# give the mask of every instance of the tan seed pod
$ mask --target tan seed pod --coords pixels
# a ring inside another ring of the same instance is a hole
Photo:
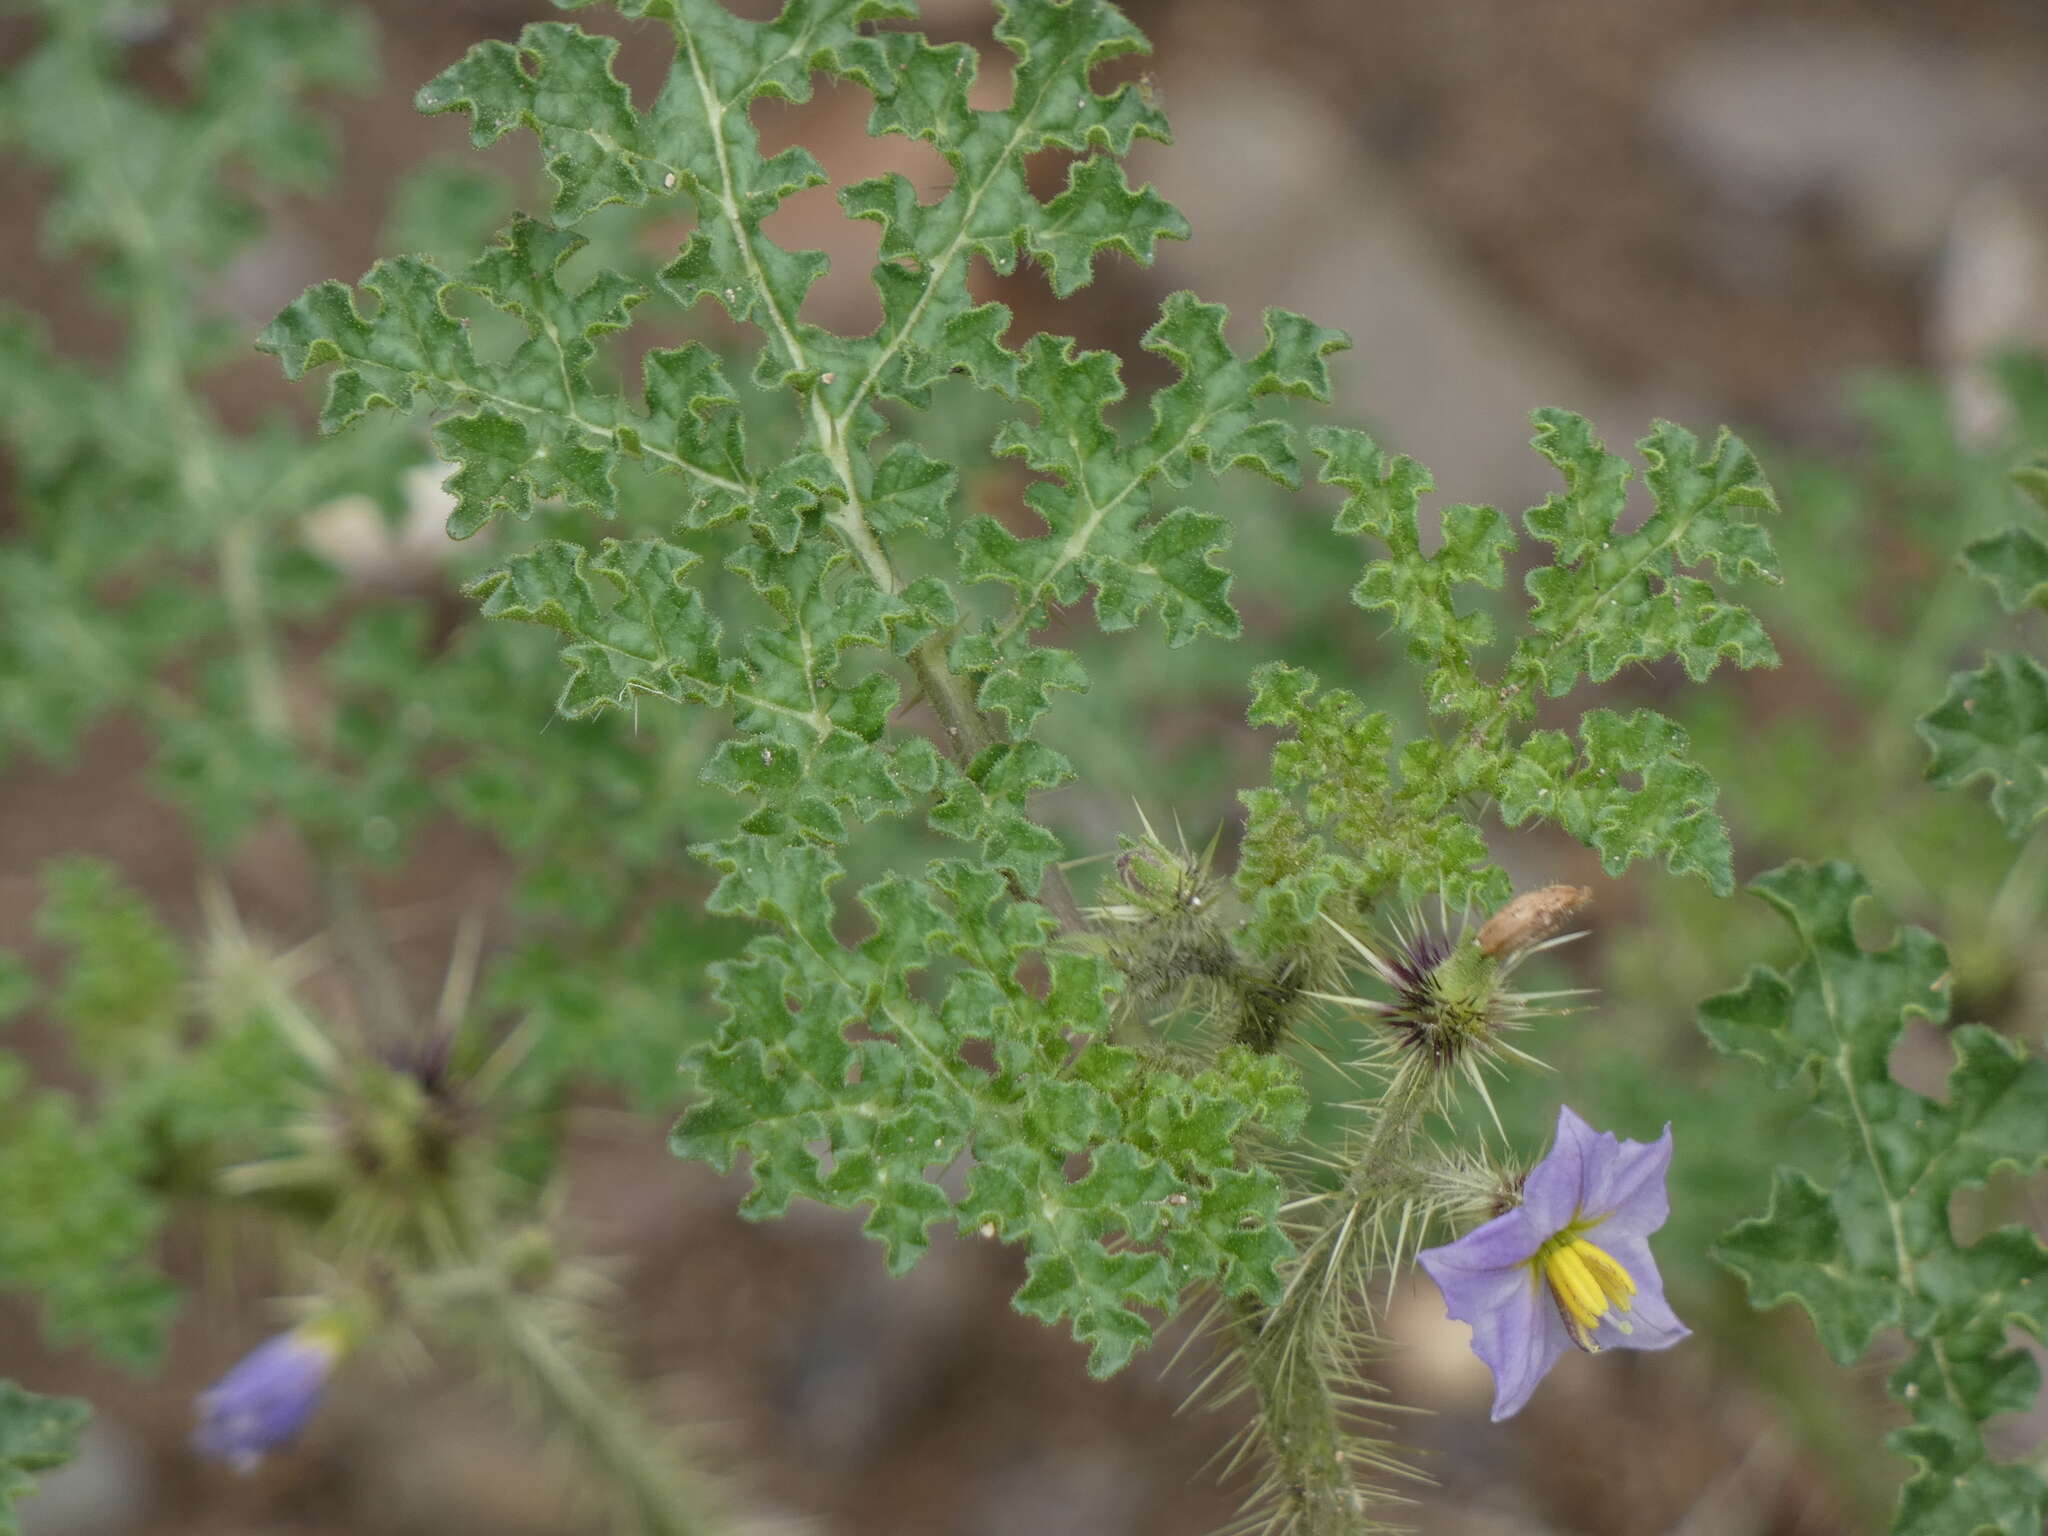
[[[1559,884],[1524,893],[1516,897],[1489,918],[1479,931],[1477,942],[1481,954],[1492,959],[1525,950],[1556,932],[1569,918],[1592,899],[1590,888]]]

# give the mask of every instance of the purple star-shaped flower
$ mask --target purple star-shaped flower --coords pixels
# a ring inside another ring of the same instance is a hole
[[[272,1338],[247,1355],[196,1401],[202,1419],[192,1439],[200,1453],[227,1462],[242,1472],[253,1468],[266,1453],[293,1439],[313,1412],[342,1348],[336,1330],[314,1322]]]
[[[1554,1146],[1526,1177],[1521,1204],[1450,1244],[1420,1253],[1419,1261],[1439,1286],[1451,1318],[1471,1324],[1474,1350],[1493,1372],[1497,1389],[1491,1417],[1497,1422],[1517,1412],[1569,1345],[1593,1352],[1606,1348],[1664,1349],[1689,1335],[1667,1305],[1647,1238],[1664,1224],[1670,1210],[1665,1185],[1672,1149],[1670,1125],[1656,1143],[1628,1142],[1594,1130],[1568,1107],[1560,1107]]]

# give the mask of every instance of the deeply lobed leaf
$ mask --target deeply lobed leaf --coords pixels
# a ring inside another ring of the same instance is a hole
[[[1566,489],[1527,515],[1529,533],[1554,547],[1554,563],[1529,574],[1531,636],[1519,645],[1508,672],[1513,683],[1560,696],[1583,676],[1603,682],[1628,663],[1674,656],[1696,682],[1705,679],[1724,657],[1744,667],[1777,665],[1777,653],[1752,613],[1719,597],[1707,581],[1684,572],[1707,567],[1721,580],[1778,579],[1769,534],[1748,515],[1777,509],[1775,498],[1748,448],[1724,429],[1709,452],[1685,429],[1661,421],[1639,443],[1655,508],[1640,528],[1624,533],[1619,527],[1630,469],[1601,445],[1583,418],[1561,410],[1539,410],[1534,444],[1565,476]]]
[[[867,1229],[884,1243],[892,1270],[914,1263],[939,1220],[1022,1243],[1029,1257],[1018,1307],[1047,1321],[1070,1319],[1098,1375],[1118,1370],[1153,1333],[1139,1306],[1173,1311],[1188,1285],[1213,1279],[1230,1291],[1277,1296],[1276,1266],[1290,1251],[1277,1226],[1279,1186],[1269,1172],[1238,1167],[1237,1137],[1254,1122],[1284,1132],[1299,1116],[1298,1091],[1284,1066],[1243,1055],[1190,1079],[1103,1041],[1117,983],[1102,959],[1048,949],[1052,926],[1041,909],[1009,902],[995,876],[961,860],[935,864],[927,881],[889,877],[859,894],[874,932],[854,947],[834,936],[831,888],[842,872],[819,850],[780,854],[765,840],[745,836],[707,852],[724,874],[712,909],[780,923],[790,935],[758,938],[744,957],[715,967],[726,1019],[715,1042],[692,1053],[686,1064],[703,1098],[675,1127],[675,1150],[727,1168],[740,1150],[750,1154],[755,1186],[743,1208],[752,1216],[778,1215],[795,1196],[869,1210]],[[951,1197],[940,1177],[963,1157],[969,1161],[964,1194]],[[1017,979],[1038,962],[1050,978],[1042,993]],[[1085,1155],[1088,1171],[1075,1177],[1069,1162]]]
[[[1961,786],[1989,778],[1991,804],[2012,837],[2024,836],[2048,808],[2048,674],[2030,658],[2014,652],[1989,655],[1982,669],[1953,676],[1943,700],[1916,724],[1932,753],[1927,772],[1932,782],[1945,787]]]
[[[1742,987],[1703,1004],[1700,1025],[1717,1048],[1760,1061],[1780,1087],[1801,1081],[1843,1133],[1843,1159],[1822,1184],[1798,1170],[1779,1169],[1769,1210],[1726,1233],[1716,1254],[1744,1278],[1756,1306],[1797,1299],[1839,1364],[1858,1360],[1881,1329],[1900,1328],[1910,1351],[1889,1382],[1915,1421],[1889,1442],[1917,1468],[1901,1493],[1893,1529],[1905,1536],[2031,1535],[2040,1528],[2048,1491],[2029,1468],[1992,1461],[1982,1433],[1985,1420],[2030,1406],[2039,1381],[2032,1356],[2007,1344],[2011,1325],[2043,1335],[2048,1248],[2023,1227],[2006,1227],[1967,1245],[1957,1241],[1950,1204],[1957,1191],[1983,1185],[2000,1167],[2030,1172],[2048,1159],[2039,1128],[2048,1121],[2048,1064],[1980,1025],[1947,1031],[1955,1057],[1942,1100],[1921,1096],[1891,1076],[1890,1057],[1909,1021],[1946,1022],[1951,972],[1946,951],[1930,934],[1908,927],[1885,950],[1864,950],[1854,935],[1854,910],[1870,889],[1853,867],[1790,864],[1761,877],[1751,887],[1793,927],[1799,956],[1789,971],[1756,968]]]
[[[1747,515],[1776,505],[1749,452],[1725,431],[1708,453],[1684,430],[1662,422],[1641,443],[1656,509],[1639,530],[1621,532],[1630,466],[1604,449],[1580,416],[1539,410],[1535,446],[1561,470],[1566,487],[1524,518],[1529,534],[1552,547],[1555,562],[1528,573],[1528,631],[1491,678],[1485,662],[1497,630],[1485,596],[1503,586],[1516,534],[1494,508],[1455,505],[1440,512],[1438,547],[1427,553],[1422,500],[1434,487],[1428,470],[1354,429],[1318,428],[1310,437],[1322,482],[1346,490],[1334,529],[1374,540],[1380,548],[1351,592],[1359,608],[1388,615],[1424,677],[1426,708],[1447,730],[1402,741],[1392,719],[1297,668],[1265,667],[1255,678],[1251,722],[1294,732],[1275,750],[1271,786],[1244,795],[1250,815],[1238,886],[1259,908],[1255,942],[1270,950],[1310,941],[1320,903],[1339,890],[1368,905],[1384,895],[1491,903],[1508,893],[1501,873],[1491,867],[1475,815],[1490,800],[1507,826],[1547,819],[1597,851],[1611,874],[1646,856],[1702,877],[1720,894],[1733,889],[1732,852],[1711,776],[1689,757],[1686,733],[1657,711],[1587,711],[1576,730],[1521,733],[1540,693],[1566,694],[1584,677],[1604,681],[1624,664],[1675,656],[1697,680],[1727,654],[1743,666],[1775,664],[1776,654],[1755,618],[1687,569],[1706,569],[1722,580],[1776,579],[1769,538]]]
[[[2015,652],[1991,653],[1980,670],[1952,675],[1944,698],[1915,723],[1930,750],[1928,779],[1943,787],[1963,786],[1988,778],[1992,806],[2012,838],[2024,837],[2048,808],[2048,675],[2032,658]],[[2013,613],[2041,605],[2048,584],[2048,545],[2030,528],[2016,524],[1968,544],[1960,558],[1975,576],[1992,586],[2006,610]],[[2048,509],[2048,473],[2035,464],[2013,471],[2010,482],[2032,500]]]

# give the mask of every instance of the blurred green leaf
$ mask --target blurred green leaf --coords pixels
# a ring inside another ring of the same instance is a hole
[[[1932,751],[1927,774],[1936,785],[1953,787],[1991,778],[1990,801],[2012,838],[2023,836],[2048,806],[2048,675],[2030,658],[2013,652],[1989,656],[1983,669],[1954,676],[1942,701],[1918,722],[1918,730]]]
[[[85,1403],[74,1399],[45,1397],[25,1390],[13,1382],[0,1380],[0,1536],[21,1536],[22,1526],[14,1505],[35,1492],[35,1474],[59,1467],[76,1455],[77,1442],[90,1413]]]
[[[2030,1172],[2048,1160],[2048,1065],[1980,1025],[1948,1030],[1955,1059],[1941,1101],[1918,1094],[1892,1078],[1891,1054],[1910,1021],[1946,1024],[1951,973],[1947,953],[1929,933],[1906,927],[1885,950],[1865,950],[1854,935],[1854,910],[1870,889],[1853,867],[1785,865],[1751,886],[1795,929],[1800,954],[1789,972],[1757,967],[1743,986],[1702,1005],[1700,1025],[1717,1048],[1760,1061],[1779,1087],[1802,1084],[1842,1134],[1842,1159],[1823,1184],[1796,1170],[1780,1169],[1768,1212],[1727,1232],[1716,1254],[1745,1279],[1757,1307],[1793,1298],[1806,1308],[1831,1356],[1846,1366],[1864,1355],[1879,1329],[1900,1328],[1910,1349],[1889,1383],[1914,1420],[1889,1441],[1918,1468],[1901,1493],[1893,1529],[1905,1536],[2034,1536],[2048,1491],[2027,1466],[1992,1461],[1981,1431],[1987,1419],[2032,1405],[2040,1376],[2032,1356],[2006,1341],[2013,1324],[2041,1337],[2048,1314],[2048,1250],[2024,1227],[2005,1227],[1965,1246],[1954,1235],[1949,1205],[1957,1191],[1982,1185],[2001,1167]]]

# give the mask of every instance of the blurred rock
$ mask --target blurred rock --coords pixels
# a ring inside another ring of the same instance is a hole
[[[1959,198],[1930,295],[1930,349],[1946,379],[1958,429],[1967,441],[1993,437],[2005,423],[2008,406],[1984,365],[2008,348],[2048,346],[2048,210],[2014,179],[1998,178],[1982,182]]]
[[[1188,246],[1161,245],[1158,264],[1165,281],[1231,305],[1235,344],[1256,348],[1256,317],[1265,304],[1294,309],[1352,334],[1356,349],[1335,359],[1341,413],[1375,423],[1391,445],[1433,467],[1446,499],[1524,507],[1550,493],[1552,476],[1528,448],[1527,413],[1535,402],[1567,403],[1622,440],[1636,429],[1636,418],[1474,276],[1455,251],[1422,226],[1346,119],[1278,73],[1235,59],[1229,72],[1197,73],[1183,62],[1173,85],[1174,146],[1140,145],[1132,157],[1132,179],[1149,178],[1188,215],[1196,236]]]
[[[1945,238],[1958,200],[1986,168],[2005,162],[2035,163],[2048,125],[2048,82],[2029,69],[2002,66],[1993,56],[1932,49],[1902,33],[1852,25],[1773,20],[1746,25],[1682,50],[1675,70],[1656,95],[1656,111],[1673,143],[1726,197],[1770,215],[1816,199],[1846,214],[1873,256],[1909,268],[1933,259]]]
[[[459,547],[447,537],[446,522],[455,500],[441,485],[454,466],[434,462],[411,471],[406,478],[406,508],[402,521],[393,526],[368,496],[344,496],[312,510],[301,521],[302,538],[307,547],[363,587],[380,590],[407,584],[447,563]]]
[[[24,1536],[116,1536],[120,1532],[140,1531],[156,1496],[146,1446],[119,1421],[103,1412],[96,1412],[81,1438],[75,1459],[40,1478],[37,1493],[20,1507]]]

